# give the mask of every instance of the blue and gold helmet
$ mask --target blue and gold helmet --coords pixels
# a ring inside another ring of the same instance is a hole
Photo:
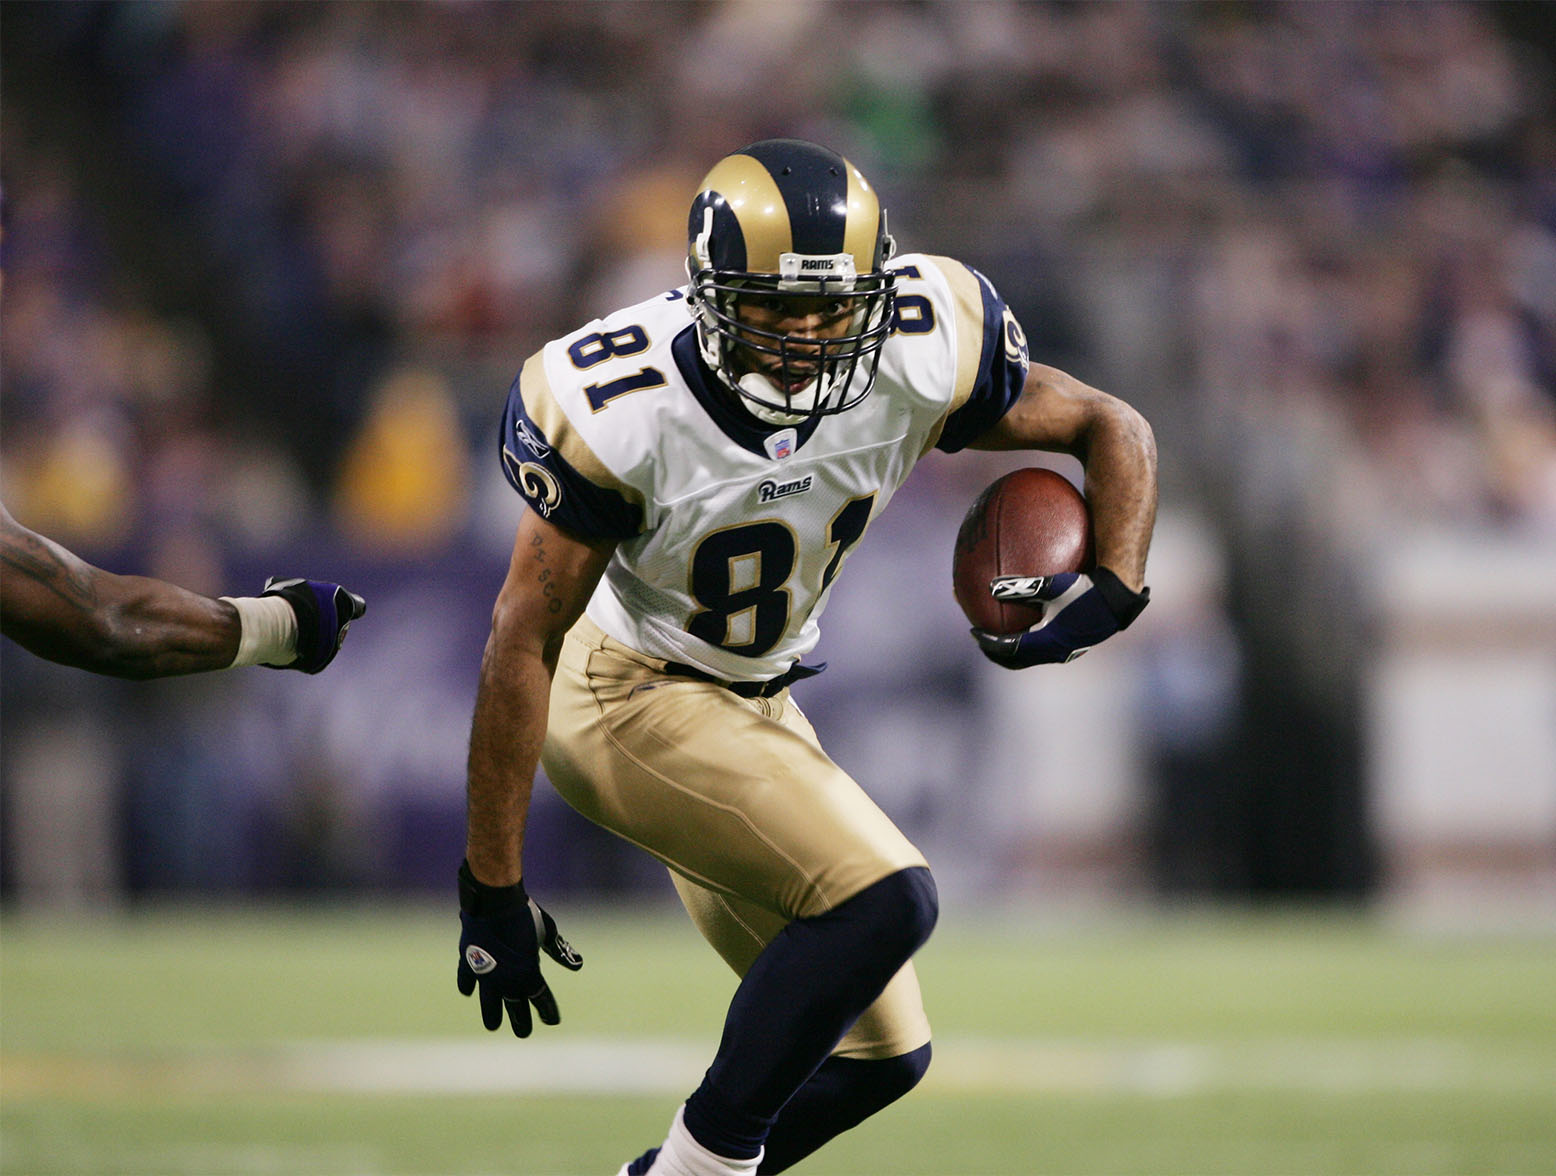
[[[772,424],[792,424],[857,406],[873,387],[881,349],[891,329],[895,276],[884,268],[895,249],[877,195],[865,177],[841,155],[803,140],[777,139],[760,141],[720,160],[704,179],[690,210],[688,275],[702,358],[749,410]]]

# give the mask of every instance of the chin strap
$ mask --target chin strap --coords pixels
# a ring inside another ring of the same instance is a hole
[[[810,404],[801,407],[805,410],[798,413],[787,412],[761,393],[770,392],[773,398],[781,396],[775,384],[765,376],[758,373],[747,373],[739,382],[747,408],[760,419],[766,423],[782,427],[797,426],[807,419],[809,409],[814,408],[819,380],[813,380],[807,387]]]

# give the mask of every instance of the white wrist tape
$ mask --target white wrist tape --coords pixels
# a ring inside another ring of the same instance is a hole
[[[240,645],[231,667],[261,664],[284,667],[296,659],[297,624],[293,607],[280,595],[261,597],[220,597],[236,607],[240,621]]]

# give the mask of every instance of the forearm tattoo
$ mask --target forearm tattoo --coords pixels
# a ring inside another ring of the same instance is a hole
[[[541,594],[545,599],[547,611],[554,615],[561,613],[565,605],[556,592],[556,586],[544,535],[538,531],[531,535],[529,542],[529,560],[534,573],[534,581],[540,588]]]
[[[26,583],[46,592],[71,611],[90,613],[100,605],[97,589],[89,567],[65,556],[57,546],[39,536],[24,529],[7,526],[0,536],[0,568],[6,576],[21,577]]]

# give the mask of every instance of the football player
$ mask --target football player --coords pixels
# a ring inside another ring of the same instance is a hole
[[[34,653],[50,660],[112,676],[146,679],[260,664],[318,673],[334,659],[350,623],[365,613],[365,600],[337,584],[301,579],[269,579],[259,597],[209,598],[159,579],[118,575],[96,568],[57,543],[24,527],[0,504],[0,632]]]
[[[979,635],[985,653],[1009,668],[1062,661],[1127,626],[1146,604],[1145,563],[1156,508],[1155,441],[1138,412],[1055,369],[1030,364],[1022,329],[986,278],[948,257],[894,254],[885,214],[867,178],[837,153],[799,140],[764,140],[720,160],[704,180],[689,213],[688,285],[590,323],[530,357],[509,392],[499,447],[506,476],[532,509],[523,513],[481,668],[469,759],[467,855],[458,879],[463,920],[457,986],[478,996],[486,1028],[499,1029],[505,1010],[518,1037],[560,1016],[538,953],[574,970],[583,962],[523,887],[521,848],[536,763],[576,810],[666,863],[691,919],[741,978],[705,1079],[675,1113],[665,1142],[622,1167],[623,1176],[714,1176],[779,1172],[914,1087],[930,1062],[930,1031],[910,959],[937,921],[937,892],[924,856],[827,754],[788,687],[822,668],[805,664],[833,581],[867,528],[928,449],[1059,449],[1084,461],[1098,563],[1091,576],[1059,577],[1040,625],[1008,643]]]

